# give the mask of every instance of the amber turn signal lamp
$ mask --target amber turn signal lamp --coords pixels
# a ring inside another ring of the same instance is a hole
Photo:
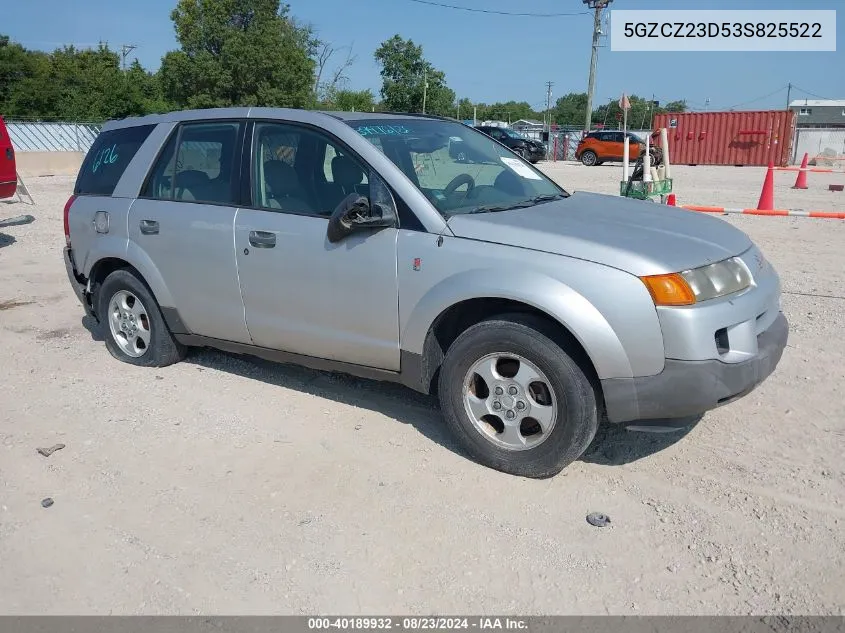
[[[694,304],[696,301],[695,295],[692,289],[686,281],[680,274],[673,273],[671,274],[645,276],[640,278],[649,290],[654,302],[658,306],[681,306]]]

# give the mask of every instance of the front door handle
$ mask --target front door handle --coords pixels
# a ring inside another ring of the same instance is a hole
[[[159,233],[159,221],[145,219],[140,221],[140,228],[141,234],[146,235],[151,235]]]
[[[250,231],[249,236],[249,241],[251,245],[257,248],[273,248],[276,244],[276,236],[274,233],[265,231]]]

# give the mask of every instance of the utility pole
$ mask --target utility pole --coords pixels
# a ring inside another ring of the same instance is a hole
[[[126,59],[129,53],[138,47],[135,45],[124,44],[121,46],[122,68],[124,71],[126,67]]]
[[[788,85],[786,109],[789,110],[791,93],[792,86],[791,81]]]
[[[427,79],[427,67],[424,71],[424,86],[423,103],[422,112],[424,115],[426,111],[427,91],[427,86],[428,88]]]
[[[552,87],[555,83],[551,81],[546,81],[547,89],[546,115],[548,129],[549,134],[551,130],[550,105],[551,103]]]
[[[597,57],[601,33],[601,14],[603,9],[610,4],[613,0],[582,0],[583,3],[595,11],[594,18],[592,41],[592,51],[588,85],[586,111],[586,115],[584,131],[588,133],[591,127],[592,108],[592,104],[595,85],[595,77],[597,62]]]

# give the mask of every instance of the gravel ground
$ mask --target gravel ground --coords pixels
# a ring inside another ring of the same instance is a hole
[[[156,371],[135,368],[112,359],[69,288],[63,267],[61,213],[73,179],[51,176],[29,180],[37,205],[0,204],[0,218],[31,212],[37,221],[0,233],[0,345],[4,367],[0,412],[0,614],[471,613],[496,614],[845,614],[845,481],[843,472],[845,347],[840,328],[845,314],[845,222],[799,218],[729,217],[758,242],[784,278],[784,310],[792,325],[790,344],[776,373],[751,396],[708,414],[687,433],[650,435],[605,428],[583,458],[552,480],[526,480],[479,467],[459,453],[430,401],[403,388],[198,350],[181,364]],[[765,169],[676,167],[676,188],[682,203],[754,206]],[[794,174],[777,174],[777,203],[845,211],[845,196],[825,191],[835,177],[810,174],[811,191],[791,191]],[[542,166],[570,188],[616,192],[619,167]],[[592,528],[584,517],[595,510],[612,516],[611,527]],[[46,459],[35,450],[59,443],[67,445]]]

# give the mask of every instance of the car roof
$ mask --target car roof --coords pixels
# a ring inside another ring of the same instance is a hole
[[[260,118],[277,116],[282,119],[295,112],[298,119],[317,124],[325,121],[327,117],[343,121],[383,119],[399,119],[416,120],[431,119],[453,121],[449,118],[425,114],[382,112],[359,112],[307,110],[287,108],[272,108],[232,107],[173,111],[161,114],[154,114],[108,121],[103,127],[102,131],[136,126],[185,121],[243,118]]]

